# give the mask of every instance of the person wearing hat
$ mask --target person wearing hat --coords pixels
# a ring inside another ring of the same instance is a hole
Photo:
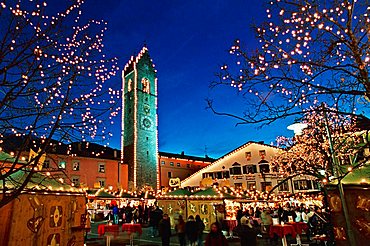
[[[239,224],[235,227],[233,231],[234,235],[235,235],[239,236],[240,240],[240,245],[243,246],[256,246],[257,244],[257,230],[254,228],[253,227],[249,219],[244,216],[240,219],[240,224]]]

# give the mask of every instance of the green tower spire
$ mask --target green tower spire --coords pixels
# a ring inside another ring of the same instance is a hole
[[[123,96],[122,103],[122,118],[121,157],[124,163],[128,163],[128,177],[130,189],[139,189],[145,186],[150,186],[155,189],[157,188],[158,166],[158,160],[157,156],[158,150],[157,111],[157,84],[156,71],[153,63],[148,53],[148,49],[144,46],[136,57],[132,56],[130,60],[125,66],[122,75]]]

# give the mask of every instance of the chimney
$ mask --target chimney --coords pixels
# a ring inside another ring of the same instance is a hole
[[[182,151],[181,154],[183,157],[185,155],[184,151]]]

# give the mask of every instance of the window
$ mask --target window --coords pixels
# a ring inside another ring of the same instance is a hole
[[[255,165],[246,165],[244,166],[243,167],[243,174],[250,174],[257,173],[257,166]]]
[[[269,173],[270,171],[270,166],[268,162],[269,161],[263,160],[262,159],[259,163],[260,174],[261,173]]]
[[[103,173],[105,173],[105,163],[98,163],[98,172]]]
[[[170,172],[168,172],[168,178],[172,178],[172,173]]]
[[[170,162],[170,166],[174,166],[174,162]]]
[[[105,185],[105,179],[98,179],[97,182],[99,183],[100,187],[104,187]]]
[[[230,169],[230,174],[235,175],[240,175],[242,174],[241,165],[239,163],[235,162]]]
[[[261,187],[262,191],[270,191],[272,187],[272,183],[270,182],[261,182]]]
[[[264,150],[259,150],[259,154],[261,157],[264,156],[262,157],[266,156],[266,151]]]
[[[190,168],[191,167],[190,164],[187,164],[187,168]]]
[[[251,152],[245,152],[246,161],[247,160],[251,160]]]
[[[229,171],[223,171],[223,178],[229,178],[230,176],[230,175]]]
[[[294,184],[294,189],[297,190],[308,190],[312,189],[312,184],[311,180],[296,180],[292,183]]]
[[[270,172],[270,168],[269,164],[261,164],[259,165],[260,171],[260,173],[269,173]]]
[[[180,163],[177,163],[177,167],[180,167],[181,166]]]
[[[44,160],[43,164],[43,168],[50,168],[50,160]]]
[[[147,78],[143,78],[141,82],[142,84],[142,91],[149,94],[150,92],[150,82]]]
[[[255,190],[256,188],[256,182],[254,181],[248,181],[247,184],[247,189],[250,190]]]
[[[279,191],[289,191],[289,187],[288,182],[285,182],[281,184],[278,188]],[[280,182],[282,181],[277,181]]]
[[[72,182],[74,186],[78,187],[80,184],[80,178],[77,176],[72,176]]]
[[[73,161],[73,171],[79,171],[80,169],[80,162],[78,161]]]
[[[161,165],[165,165],[165,161],[161,161]]]
[[[221,171],[216,173],[216,178],[221,179],[223,178],[222,173]]]
[[[242,187],[242,183],[234,183],[235,188],[237,189],[241,189]]]
[[[66,167],[66,161],[64,160],[60,160],[58,164],[58,167],[61,169],[65,169]]]

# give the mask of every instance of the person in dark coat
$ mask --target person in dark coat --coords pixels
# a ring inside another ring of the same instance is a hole
[[[198,237],[198,230],[197,225],[195,221],[193,216],[191,215],[190,215],[185,225],[185,233],[189,242],[190,245],[196,245],[196,244]]]
[[[199,215],[196,215],[195,219],[197,226],[197,246],[203,246],[203,232],[205,228],[204,222],[201,219]]]
[[[228,244],[227,240],[223,234],[222,233],[218,223],[212,223],[211,226],[211,230],[209,234],[207,235],[206,239],[205,246],[228,246]]]
[[[157,206],[155,209],[150,212],[150,217],[149,219],[150,225],[152,228],[152,237],[157,237],[158,235],[158,229],[159,223],[161,220],[163,215],[163,211]]]
[[[257,244],[257,230],[253,228],[253,227],[250,223],[250,222],[246,217],[242,217],[241,219],[241,223],[234,228],[233,233],[239,237],[240,239],[240,245],[243,246],[256,246]]]
[[[183,219],[182,215],[179,215],[178,220],[178,222],[175,227],[176,233],[177,233],[180,245],[181,246],[186,246],[186,242],[185,229],[185,221]]]
[[[170,219],[168,215],[169,214],[165,214],[164,213],[163,218],[159,223],[159,231],[162,241],[162,246],[168,246],[170,245],[171,229]]]

